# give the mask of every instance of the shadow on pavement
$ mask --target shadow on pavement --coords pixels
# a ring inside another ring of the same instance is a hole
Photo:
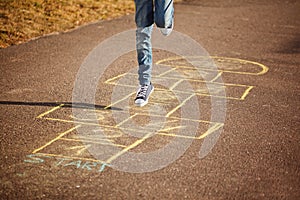
[[[109,107],[101,105],[90,104],[86,103],[81,103],[63,102],[31,102],[13,101],[0,101],[0,105],[11,105],[30,106],[37,106],[54,107],[59,106],[63,104],[63,107],[72,108],[83,108],[87,109],[106,110],[122,110],[122,109],[114,107]]]

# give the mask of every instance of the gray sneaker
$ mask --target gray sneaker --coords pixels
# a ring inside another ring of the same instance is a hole
[[[154,90],[154,86],[150,83],[149,85],[141,85],[137,92],[137,94],[135,100],[135,104],[140,107],[141,107],[147,104],[148,102],[148,100],[150,95],[153,91]]]

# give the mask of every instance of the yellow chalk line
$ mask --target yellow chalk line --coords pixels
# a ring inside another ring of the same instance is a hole
[[[60,105],[53,108],[41,114],[37,117],[35,118],[41,118],[50,113],[64,106],[64,104],[60,104]]]
[[[107,139],[101,138],[97,136],[98,137],[94,137],[84,136],[79,135],[75,136],[72,138],[69,139],[80,140],[94,140],[105,141],[109,141],[107,142],[113,141],[111,139]]]
[[[99,127],[110,128],[114,129],[115,127],[116,126],[105,125],[101,125],[93,123],[80,122],[76,122],[68,120],[59,119],[53,118],[43,118],[49,120],[65,122],[69,123],[73,123],[85,125],[97,126]],[[169,119],[180,120],[186,120],[198,122],[209,123],[219,123],[217,122],[213,122],[205,120],[198,120],[186,118],[180,117],[169,117]],[[165,116],[163,115],[151,114],[151,116],[156,117],[160,117],[164,118]],[[137,115],[147,116],[147,114],[140,113]],[[132,130],[134,130],[133,128]]]
[[[110,84],[110,82],[119,78],[125,75],[126,75],[126,73],[122,73],[124,74],[121,74],[106,80],[105,82],[106,84]]]
[[[78,146],[73,146],[66,148],[71,150],[78,149],[86,148],[86,146],[85,145],[82,145]],[[62,140],[65,138],[60,139]]]
[[[106,163],[103,161],[94,159],[79,157],[67,156],[55,154],[41,153],[36,153],[37,155],[41,155],[53,157],[57,157],[66,158],[74,160],[76,159],[80,160],[93,161],[93,162]]]
[[[215,124],[211,127],[204,133],[199,136],[200,137],[190,136],[180,135],[176,134],[166,133],[160,133],[162,132],[157,133],[157,135],[161,135],[165,136],[176,137],[190,139],[195,139],[199,140],[204,138],[216,131],[224,125],[225,124],[217,123],[219,124]],[[178,128],[177,126],[176,128]]]
[[[44,119],[52,121],[57,121],[69,123],[81,124],[82,125],[88,125],[99,126],[99,124],[95,123],[80,122],[80,121],[67,120],[56,118],[47,118],[49,117],[45,118]],[[107,127],[105,126],[107,125],[102,125],[100,126]],[[108,127],[110,127],[110,126],[106,126]]]
[[[219,78],[223,73],[224,72],[219,72],[216,77],[211,80],[210,82],[213,82]]]
[[[201,123],[207,123],[211,124],[216,123],[218,122],[214,122],[203,120],[197,120],[184,118],[174,117],[170,117],[171,119],[174,118],[172,119],[183,120],[187,120],[196,122]],[[145,131],[145,129],[141,130],[129,128],[124,128],[127,130],[137,132],[144,133]],[[175,135],[163,133],[157,133],[160,135],[175,136],[182,137],[179,135]],[[161,131],[168,131],[168,129],[170,130],[173,128],[165,128],[167,129],[158,130]],[[105,126],[108,128],[117,128],[114,126]],[[156,117],[155,116],[159,117],[163,117],[165,116],[157,115],[152,115],[152,116]],[[110,138],[108,137],[112,138],[114,137],[108,136],[106,137]],[[60,121],[58,118],[56,121]],[[84,124],[87,125],[92,125],[90,124]],[[176,127],[172,129],[178,128]],[[119,147],[123,147],[125,146],[121,146]],[[116,135],[115,137],[117,137]],[[185,137],[184,135],[183,137]],[[95,141],[94,143],[96,143]],[[116,144],[115,146],[117,146]]]
[[[93,126],[108,128],[117,128],[115,124],[115,126],[106,125],[102,124],[101,125],[97,123],[90,123],[77,121],[67,120],[56,118],[43,118],[50,121],[58,121],[68,123],[73,123],[82,125]],[[114,137],[112,136],[106,136],[109,137]]]
[[[122,136],[124,134],[120,131],[119,130],[117,135],[115,132],[117,131],[107,130],[105,131],[110,132],[114,132],[114,134],[112,135],[105,135],[106,138],[118,138]],[[112,126],[110,127],[108,128],[116,128]],[[110,141],[112,140],[107,140]]]
[[[218,71],[222,71],[222,72],[239,74],[250,75],[262,75],[268,72],[269,68],[264,65],[260,63],[253,61],[245,60],[237,58],[221,57],[215,56],[211,56],[206,58],[218,59],[221,59],[229,61],[231,60],[240,62],[241,63],[248,63],[259,66],[261,69],[261,71],[256,73],[250,72],[244,72],[225,70],[219,70],[218,68]],[[190,68],[194,69],[196,67],[191,67],[178,65],[161,64],[161,63],[168,61],[174,61],[178,59],[191,58],[205,58],[204,56],[194,56],[184,57],[180,57],[176,56],[178,57],[170,57],[165,59],[159,60],[161,61],[156,62],[156,64],[160,64],[162,65],[182,68]],[[200,69],[211,71],[216,71],[209,68],[200,67],[202,68]]]
[[[200,96],[214,97],[224,99],[237,100],[241,100],[241,98],[236,97],[222,96],[217,95],[213,95],[202,93],[195,93]]]
[[[172,68],[172,69],[166,71],[156,76],[159,77],[160,77],[173,71],[177,69],[176,68]]]
[[[166,117],[168,117],[174,113],[175,112],[181,107],[189,100],[197,94],[192,93],[194,94],[191,95],[183,101],[181,103],[168,113],[167,113]]]
[[[196,95],[205,96],[221,98],[226,99],[239,100],[243,100],[243,99],[236,97],[223,96],[207,94],[198,92],[194,92]],[[243,87],[247,87],[247,88],[251,86],[247,85],[235,84],[224,84],[216,82],[204,82],[202,83],[215,84],[226,86]],[[187,92],[178,90],[172,90],[175,92],[183,94],[191,94],[191,92]],[[128,85],[121,85],[124,86],[128,87],[132,87],[134,86]],[[164,91],[164,89],[160,89],[158,90]],[[203,82],[201,81],[196,81],[199,82]]]
[[[197,120],[185,118],[179,117],[169,117],[170,119],[179,120],[188,120],[197,122],[202,123],[208,123],[213,124],[211,123],[216,123],[218,122],[214,122],[203,120]],[[111,128],[113,129],[117,127],[115,126],[103,125],[99,126],[99,124],[90,123],[82,122],[75,122],[82,125],[89,125],[110,128]],[[66,122],[70,123],[74,123],[74,121],[60,119],[50,118],[44,118],[46,119],[56,121]],[[144,130],[139,131],[139,130],[128,128],[125,129],[138,132],[143,132]],[[166,116],[152,114],[153,117],[164,117]],[[143,115],[148,116],[146,115],[141,113],[138,115]],[[167,129],[163,129],[162,131],[167,131]],[[162,134],[160,135],[164,135],[166,134]],[[190,98],[193,96],[188,97]],[[184,102],[181,103],[184,104]],[[187,98],[186,101],[188,100]],[[170,130],[172,129],[171,127]],[[178,135],[173,135],[176,136]],[[178,107],[180,107],[179,105]],[[109,135],[108,137],[110,137]]]
[[[234,71],[218,69],[219,70],[209,69],[211,68],[198,67],[197,69],[210,72],[219,72],[235,74],[248,75],[261,75],[265,73],[266,73],[265,69],[260,72],[256,73],[250,72],[244,72]],[[166,66],[173,67],[177,69],[195,69],[195,67],[191,67],[183,65],[173,65],[175,66],[168,65],[164,65]]]
[[[124,154],[130,150],[134,148],[145,141],[147,139],[153,134],[151,133],[146,134],[143,138],[142,138],[138,140],[132,144],[128,146],[121,151],[120,151],[111,157],[107,160],[106,161],[105,163],[110,163],[114,160],[118,158],[120,156]]]
[[[57,154],[38,153],[38,154],[56,157],[60,157],[74,159],[86,160],[91,161],[105,163],[110,163],[117,158],[130,150],[134,148],[143,142],[147,139],[153,134],[151,133],[150,133],[146,135],[141,139],[128,146],[122,145],[113,144],[116,146],[122,147],[126,147],[121,151],[109,158],[106,162],[99,160],[92,159],[79,157],[70,156],[56,155]],[[159,133],[157,134],[161,135],[177,137],[183,138],[194,139],[201,139],[205,137],[218,129],[224,125],[222,124],[218,123],[220,124],[216,124],[213,126],[205,133],[199,137],[186,136],[173,134]],[[78,127],[73,127],[75,128],[70,129],[62,134],[42,147],[32,152],[35,153],[36,153],[42,149],[49,145],[55,141],[59,139],[65,134],[72,131]],[[72,139],[62,138],[62,140],[74,140]]]
[[[78,125],[74,127],[70,129],[69,129],[66,131],[60,134],[58,135],[60,136],[58,136],[49,142],[47,143],[43,146],[39,148],[34,150],[32,153],[36,153],[41,150],[48,146],[54,142],[58,140],[64,136],[65,135],[80,127],[80,125]]]
[[[155,63],[157,65],[171,66],[175,66],[174,65],[166,64],[161,64],[161,63],[169,61],[176,61],[177,60],[187,58],[184,56],[180,56],[182,57],[176,56],[172,57],[171,57],[163,59],[160,60]]]
[[[165,122],[167,121],[158,121],[152,122],[149,124],[147,125],[149,126],[156,127],[164,123],[164,124],[169,123],[178,122],[178,120],[168,120],[170,121]],[[165,116],[161,115],[157,115],[157,116],[162,118]],[[144,114],[139,113],[141,114],[137,114],[143,116],[148,116]],[[153,117],[157,117],[155,115],[151,115]]]
[[[122,101],[123,101],[131,96],[137,92],[132,92],[134,93],[131,93],[123,98],[105,107],[104,109],[109,109],[107,108],[111,107],[116,104]]]
[[[186,79],[181,79],[179,80],[170,87],[169,89],[172,90],[177,87],[180,83],[184,81]]]
[[[268,67],[267,67],[264,65],[260,63],[253,61],[245,60],[237,58],[233,58],[219,57],[216,56],[211,58],[219,58],[227,60],[236,60],[236,61],[249,63],[260,66],[263,69],[259,72],[254,74],[254,73],[251,74],[256,75],[262,75],[268,72]],[[248,72],[244,72],[248,74],[250,73]],[[226,72],[228,72],[227,70]]]
[[[241,100],[245,100],[245,99],[253,88],[255,87],[253,86],[249,86],[248,90],[247,88],[246,90],[243,95],[242,94]]]
[[[132,115],[118,124],[114,127],[118,127],[125,123],[129,120],[133,118],[139,114],[137,113],[136,113]]]
[[[70,141],[79,142],[83,142],[97,144],[106,145],[113,146],[122,147],[126,147],[126,145],[124,145],[112,143],[96,142],[95,141],[83,140],[72,139],[66,138],[61,138],[60,140]]]
[[[178,126],[174,127],[171,127],[160,130],[158,131],[165,132],[173,130],[187,127],[185,126]]]
[[[221,127],[225,125],[222,123],[217,123],[215,124],[211,127],[203,134],[198,137],[198,139],[202,139],[207,136],[221,128]]]
[[[218,85],[232,86],[236,86],[247,87],[248,85],[241,84],[229,83],[224,83],[214,82],[202,80],[195,79],[189,78],[183,78],[185,79],[181,79],[179,80],[184,80],[193,82],[202,83],[206,83]],[[122,84],[113,83],[109,83],[109,84],[121,86],[134,88],[137,86],[131,85]],[[174,80],[178,80],[178,77],[162,77],[165,79]],[[156,76],[153,76],[153,78],[156,78]]]
[[[87,149],[91,147],[91,145],[89,144],[87,145],[73,146],[66,148],[68,150],[72,150],[79,149],[76,153],[76,155],[80,155]],[[63,140],[63,139],[64,138],[60,139]]]
[[[197,137],[191,136],[187,136],[174,134],[168,133],[157,133],[157,135],[167,136],[172,137],[184,138],[189,139],[199,139]]]

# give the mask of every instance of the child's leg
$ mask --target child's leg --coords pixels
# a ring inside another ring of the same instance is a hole
[[[153,0],[135,0],[135,9],[136,7],[135,14],[135,20],[137,27],[147,27],[153,24],[154,22],[154,13],[153,4]]]
[[[155,0],[155,12],[154,19],[157,26],[157,27],[162,28],[172,28],[173,24],[174,11],[173,0]]]
[[[147,84],[149,84],[151,80],[152,60],[152,56],[151,37],[154,19],[153,2],[152,0],[135,0],[136,11],[135,15],[135,19],[137,27],[136,34],[136,45],[138,60],[139,68],[138,72],[139,76],[139,81],[140,85]]]
[[[143,28],[137,28],[136,33],[136,45],[137,53],[139,68],[138,70],[139,80],[140,85],[146,84],[148,85],[149,84],[151,80],[152,62],[152,53],[151,36],[153,25],[151,25],[151,26]]]

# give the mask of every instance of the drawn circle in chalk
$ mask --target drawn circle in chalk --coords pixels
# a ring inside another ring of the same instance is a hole
[[[163,65],[166,66],[177,66],[178,68],[187,69],[193,68],[193,65],[195,65],[200,69],[206,71],[216,70],[215,69],[213,65],[212,67],[211,58],[218,67],[217,71],[222,72],[235,74],[248,75],[262,75],[268,72],[268,67],[260,63],[253,61],[246,60],[238,58],[223,57],[215,56],[206,57],[204,56],[190,56],[189,59],[190,63],[186,62],[186,58],[178,57],[172,57],[158,61],[157,64]]]

